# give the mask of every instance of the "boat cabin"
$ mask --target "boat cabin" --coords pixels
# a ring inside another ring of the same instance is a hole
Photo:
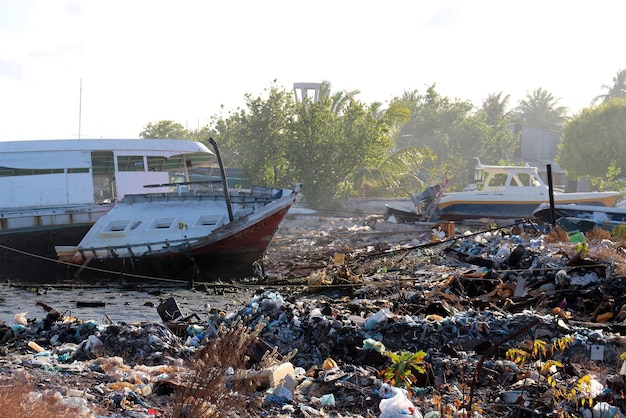
[[[528,166],[498,166],[476,165],[476,178],[481,180],[483,184],[482,192],[504,192],[541,194],[547,191],[548,187],[541,178],[536,167]]]
[[[109,203],[121,199],[127,194],[171,192],[171,182],[188,180],[188,170],[193,167],[207,167],[215,164],[215,155],[204,145],[195,141],[162,139],[101,139],[77,140],[47,140],[0,142],[0,209],[9,209]],[[162,185],[147,189],[146,185]]]

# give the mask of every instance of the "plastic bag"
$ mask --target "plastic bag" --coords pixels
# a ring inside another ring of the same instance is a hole
[[[405,418],[409,417],[414,418],[423,418],[422,414],[418,410],[407,396],[401,392],[397,392],[393,397],[381,400],[379,407],[381,412],[380,418]]]

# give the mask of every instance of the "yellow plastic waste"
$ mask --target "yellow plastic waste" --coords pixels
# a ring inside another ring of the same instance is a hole
[[[31,341],[28,343],[28,347],[39,353],[45,351],[44,348],[43,348],[35,342],[33,341]]]
[[[322,368],[324,369],[322,370],[327,370],[337,367],[337,363],[332,359],[331,358],[327,358],[324,362]]]

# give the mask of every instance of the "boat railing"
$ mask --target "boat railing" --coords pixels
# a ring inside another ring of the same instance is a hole
[[[143,188],[159,188],[168,187],[178,194],[189,192],[197,193],[209,191],[215,193],[221,192],[223,195],[223,189],[214,187],[215,184],[220,184],[223,182],[220,180],[203,180],[201,181],[173,182],[169,183],[152,184],[144,185]],[[200,190],[199,186],[204,186],[203,190]]]
[[[158,241],[143,243],[96,247],[79,247],[75,249],[78,251],[83,259],[93,259],[116,258],[122,256],[129,255],[134,257],[152,253],[164,249],[168,249],[172,247],[178,247],[182,249],[186,246],[190,246],[192,241],[197,241],[201,238],[181,238],[183,239],[178,239]],[[140,248],[147,248],[147,250],[137,255],[136,251]],[[125,250],[127,254],[117,254],[121,250]]]

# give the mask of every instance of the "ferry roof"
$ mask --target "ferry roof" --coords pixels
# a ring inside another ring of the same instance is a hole
[[[199,152],[212,153],[204,144],[195,141],[175,139],[52,139],[46,140],[4,141],[0,141],[0,153],[17,152],[62,151],[92,151],[105,150],[128,151],[148,151],[152,150],[165,151],[170,151],[174,153],[182,153]]]

